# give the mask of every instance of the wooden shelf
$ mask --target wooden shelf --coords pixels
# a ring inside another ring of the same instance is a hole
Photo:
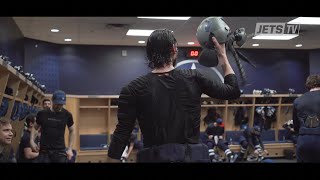
[[[109,106],[80,106],[80,109],[105,109],[109,108]]]
[[[17,98],[14,100],[21,102],[25,101],[24,100],[20,98],[15,97]]]
[[[255,104],[255,106],[280,106],[282,104]]]
[[[99,98],[112,99],[118,99],[119,97],[119,95],[66,95],[66,97],[79,98],[97,98],[101,99]]]
[[[201,107],[224,107],[227,105],[223,104],[209,104],[205,105],[201,105]]]
[[[254,105],[252,104],[229,104],[226,106],[231,107],[249,107]]]
[[[13,96],[7,95],[8,94],[3,94],[3,97],[5,97],[12,100],[14,99]]]
[[[111,109],[117,109],[119,107],[117,106],[110,106]]]
[[[293,104],[280,104],[280,106],[293,106]]]

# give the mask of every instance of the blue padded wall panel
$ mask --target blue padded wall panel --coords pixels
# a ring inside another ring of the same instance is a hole
[[[98,149],[103,148],[104,145],[108,144],[108,135],[106,134],[88,134],[84,135],[80,135],[80,148],[96,148]]]

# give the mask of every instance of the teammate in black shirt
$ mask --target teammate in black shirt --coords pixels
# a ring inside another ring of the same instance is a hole
[[[35,116],[31,115],[29,115],[26,117],[27,129],[26,131],[25,129],[22,137],[20,141],[18,153],[19,153],[19,155],[17,159],[17,162],[21,163],[28,163],[37,162],[35,161],[39,154],[39,152],[32,151],[31,147],[30,146],[30,133],[35,123]],[[34,140],[36,141],[38,140]]]
[[[209,155],[212,162],[215,162],[219,160],[219,159],[216,158],[216,153],[213,148],[217,146],[220,149],[224,151],[225,154],[228,158],[228,162],[234,162],[236,159],[236,155],[234,155],[228,146],[228,142],[226,142],[223,138],[224,131],[224,127],[219,126],[218,124],[219,122],[222,123],[222,121],[220,117],[216,122],[209,124],[205,131],[205,135],[206,135],[208,139],[207,141],[207,145],[209,149]]]
[[[31,148],[35,151],[39,151],[38,162],[47,162],[45,163],[53,162],[66,163],[68,157],[69,161],[73,156],[72,147],[74,140],[75,135],[73,118],[70,112],[63,108],[66,102],[66,96],[64,92],[60,90],[53,92],[52,100],[53,104],[52,109],[45,109],[37,113],[36,121],[36,125],[32,128],[30,142]],[[41,126],[40,149],[34,141],[35,128],[37,129]],[[66,126],[68,127],[69,133],[69,139],[68,148],[66,149],[64,136]]]
[[[237,159],[239,161],[243,160],[244,154],[246,153],[248,146],[250,146],[255,150],[254,153],[254,154],[258,155],[258,156],[257,160],[260,161],[263,159],[263,153],[269,154],[268,153],[268,152],[264,147],[264,145],[261,139],[261,128],[258,126],[254,126],[253,128],[249,128],[245,129],[239,139],[239,142],[241,146],[240,153]]]

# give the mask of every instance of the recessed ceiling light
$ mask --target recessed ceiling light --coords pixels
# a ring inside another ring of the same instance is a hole
[[[187,20],[191,18],[192,17],[136,17],[138,18],[153,19],[159,19],[174,20]]]
[[[64,41],[69,42],[73,40],[69,38],[65,38],[67,39],[64,39]]]
[[[289,34],[275,35],[269,34],[271,35],[258,35],[253,37],[252,39],[256,39],[269,40],[289,40],[294,38],[298,36],[299,35],[293,34]]]
[[[139,44],[141,44],[145,43],[145,41],[138,41]]]
[[[299,17],[297,18],[292,20],[287,23],[288,24],[298,24],[313,25],[320,25],[320,18],[318,17]]]
[[[50,32],[59,32],[59,29],[54,28],[50,30],[52,31]]]
[[[252,46],[256,47],[260,45],[258,44],[252,44]]]
[[[150,34],[155,30],[147,30],[133,29],[129,29],[126,35],[129,36],[150,36]]]
[[[194,45],[196,43],[192,42],[189,42],[186,44],[190,45]]]
[[[302,47],[302,44],[296,44],[298,45],[294,45],[297,47]]]

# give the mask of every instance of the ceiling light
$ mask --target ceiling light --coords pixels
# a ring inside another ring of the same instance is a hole
[[[145,41],[138,41],[139,44],[141,44],[145,43]]]
[[[133,29],[129,29],[126,35],[129,36],[150,36],[150,34],[155,30],[145,30]]]
[[[159,19],[174,20],[187,20],[191,18],[192,17],[136,17],[138,18],[153,19]]]
[[[258,44],[252,44],[252,46],[256,47],[260,45]]]
[[[69,38],[65,38],[67,39],[64,39],[64,41],[69,42],[73,40]]]
[[[189,42],[186,44],[190,45],[194,45],[196,43],[192,42]]]
[[[262,34],[255,36],[251,39],[255,39],[270,40],[289,40],[294,38],[298,36],[297,34],[289,34],[275,35],[269,34],[271,35],[260,35]]]
[[[51,32],[59,32],[59,29],[54,29],[56,28],[52,29],[51,28]]]
[[[313,25],[320,25],[320,18],[318,17],[299,17],[297,18],[292,20],[287,23],[288,24],[298,24]]]
[[[302,44],[296,44],[298,45],[294,45],[297,47],[302,47]]]

